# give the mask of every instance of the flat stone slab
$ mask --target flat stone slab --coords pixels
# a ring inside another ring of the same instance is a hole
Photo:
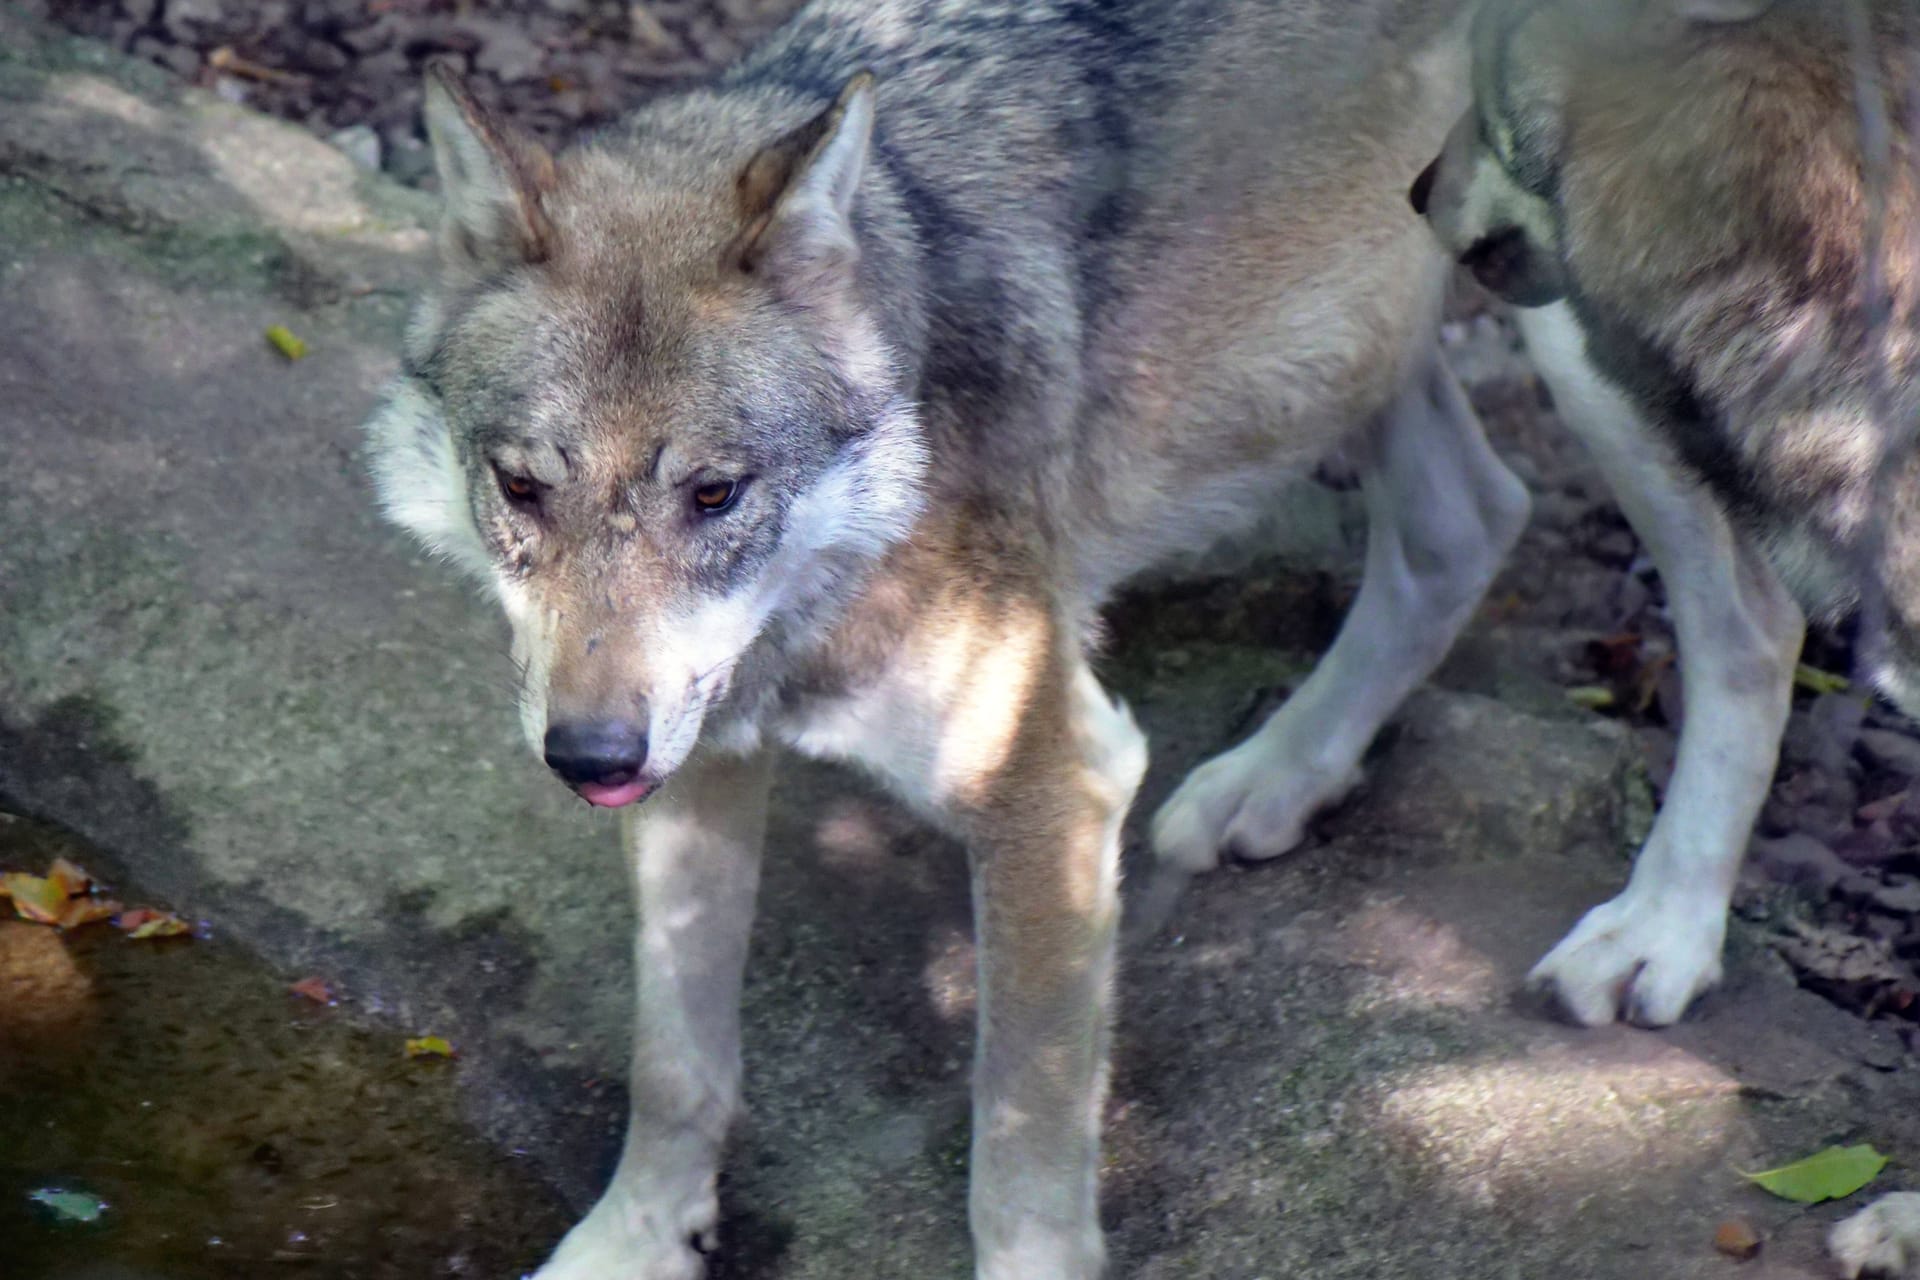
[[[294,972],[327,972],[364,1003],[458,1039],[471,1111],[499,1141],[527,1148],[582,1205],[611,1164],[628,1018],[627,906],[610,823],[579,811],[530,759],[513,723],[503,625],[478,598],[376,521],[357,426],[386,372],[431,210],[302,133],[213,101],[0,12],[0,433],[10,461],[0,512],[0,797],[103,845],[137,882]],[[1822,1277],[1818,1235],[1843,1209],[1773,1202],[1737,1177],[1838,1141],[1871,1141],[1903,1161],[1880,1185],[1900,1186],[1920,1154],[1920,1072],[1883,1033],[1800,990],[1750,927],[1736,927],[1727,986],[1670,1033],[1566,1028],[1515,995],[1522,974],[1582,912],[1617,889],[1648,807],[1623,736],[1511,664],[1461,662],[1410,707],[1373,762],[1368,785],[1295,857],[1198,879],[1124,962],[1105,1202],[1118,1274],[1146,1277],[1687,1278],[1737,1274],[1710,1246],[1716,1223],[1738,1214],[1769,1237],[1744,1277]],[[725,1181],[724,1278],[962,1277],[972,958],[964,860],[855,778],[800,766],[781,785],[746,1002],[750,1110]],[[1234,623],[1212,637],[1167,632],[1171,602],[1131,601],[1108,665],[1156,744],[1141,814],[1305,665],[1306,577],[1248,578]],[[312,354],[289,364],[261,336],[277,323],[304,337]],[[1151,879],[1133,848],[1129,893]]]

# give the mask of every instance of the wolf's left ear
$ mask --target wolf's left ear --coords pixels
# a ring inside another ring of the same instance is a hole
[[[799,287],[844,284],[860,254],[850,216],[865,167],[874,121],[874,77],[863,71],[850,80],[830,109],[756,155],[739,176],[738,192],[743,213],[751,219],[736,248],[739,267]]]
[[[539,143],[509,130],[481,106],[450,66],[437,61],[427,66],[424,114],[444,204],[442,254],[450,267],[486,270],[541,261],[552,251],[553,230],[542,201],[555,184],[553,156]]]

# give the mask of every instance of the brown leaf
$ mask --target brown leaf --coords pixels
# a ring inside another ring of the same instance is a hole
[[[1730,1219],[1720,1223],[1715,1233],[1714,1246],[1721,1253],[1738,1261],[1749,1261],[1760,1252],[1762,1244],[1761,1238],[1751,1224],[1741,1219]]]
[[[124,909],[122,903],[106,898],[83,896],[70,899],[56,923],[61,930],[68,930],[110,919]]]
[[[78,897],[88,892],[95,880],[90,874],[63,856],[55,860],[45,878],[56,884],[68,898]]]
[[[137,908],[120,913],[114,920],[114,925],[136,940],[161,937],[181,936],[190,933],[190,926],[174,914],[149,908]]]
[[[13,902],[16,914],[22,918],[38,923],[57,924],[66,906],[67,896],[60,886],[52,880],[23,873],[8,873],[0,878]]]
[[[293,994],[322,1005],[330,1006],[336,1003],[337,997],[331,985],[322,978],[316,976],[307,978],[291,984],[289,990]]]

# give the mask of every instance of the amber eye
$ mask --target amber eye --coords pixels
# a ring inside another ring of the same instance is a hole
[[[497,469],[496,474],[500,489],[509,502],[518,506],[530,506],[536,504],[540,496],[540,487],[537,482],[526,476]]]
[[[704,515],[717,515],[727,510],[735,504],[741,488],[740,482],[732,480],[705,483],[693,491],[693,500],[697,510]]]

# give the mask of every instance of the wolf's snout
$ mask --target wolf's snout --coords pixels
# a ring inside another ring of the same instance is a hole
[[[1424,217],[1427,213],[1433,187],[1435,183],[1442,157],[1436,157],[1421,172],[1414,181],[1408,193],[1409,201],[1415,214]]]
[[[564,781],[592,804],[615,808],[643,798],[652,788],[640,778],[647,756],[648,743],[645,730],[625,721],[571,721],[550,724],[543,745],[545,763]]]

